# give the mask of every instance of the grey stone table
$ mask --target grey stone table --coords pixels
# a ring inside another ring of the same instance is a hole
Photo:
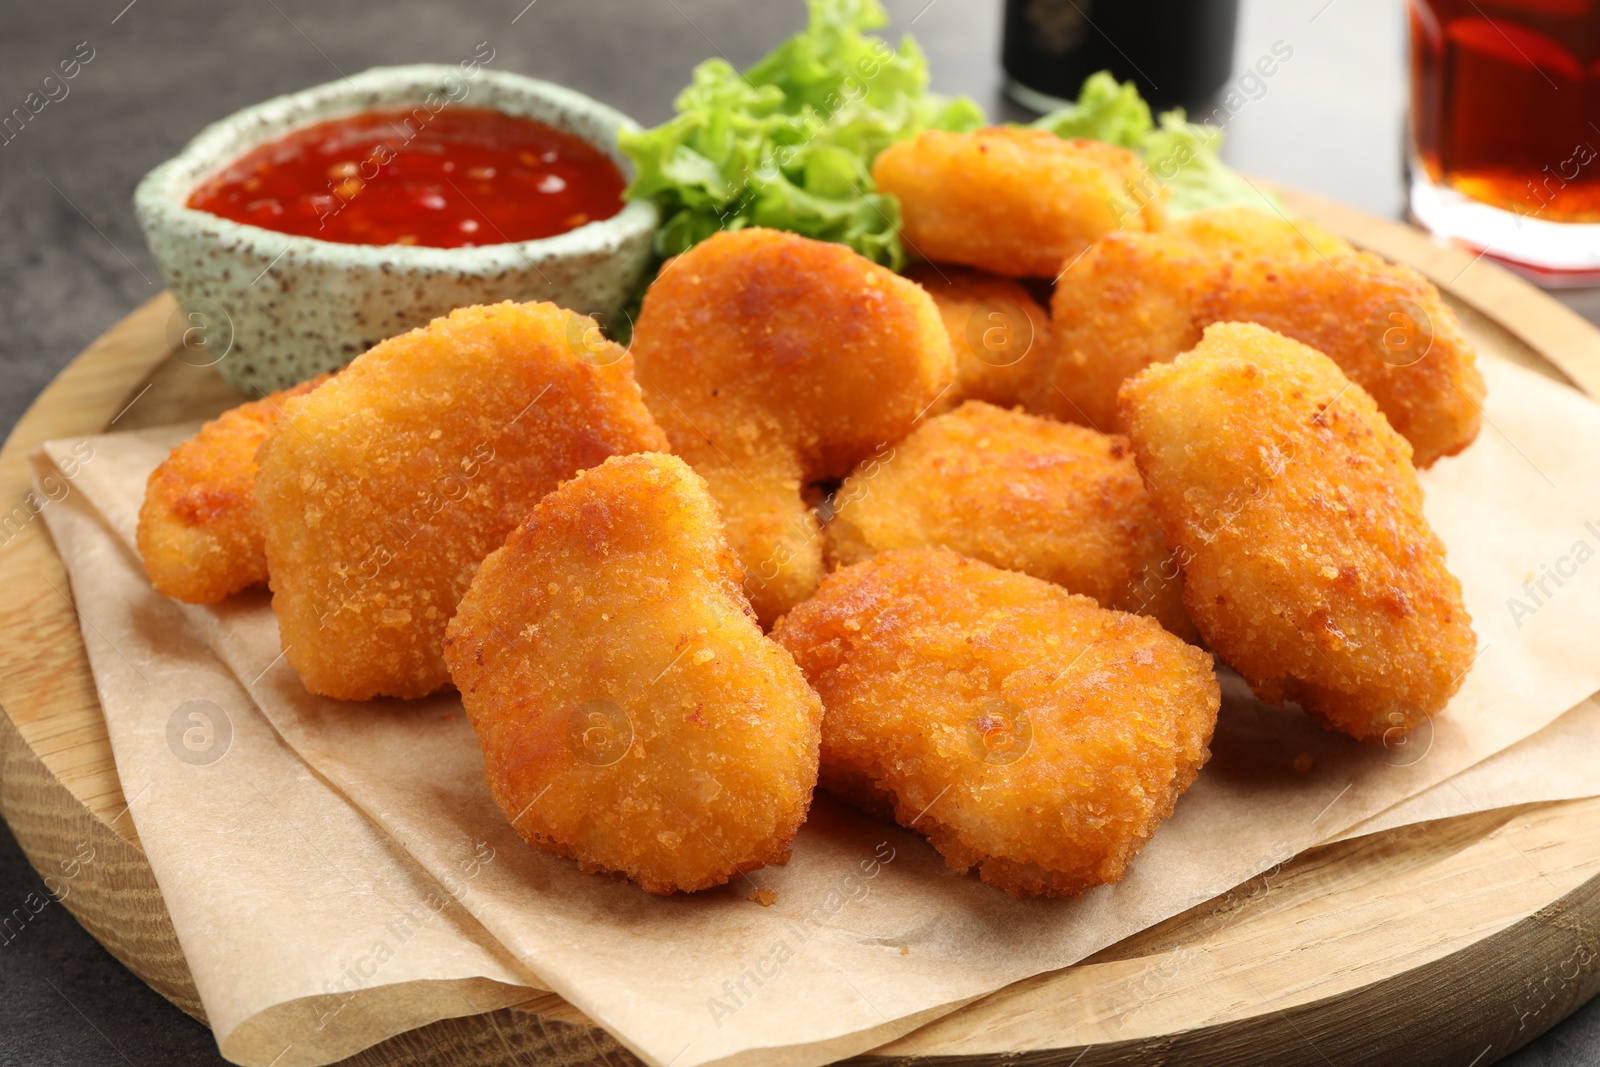
[[[693,62],[719,52],[739,66],[752,61],[804,22],[801,0],[472,0],[337,4],[308,0],[0,0],[0,113],[9,113],[54,65],[85,42],[93,54],[63,98],[50,103],[13,139],[0,145],[0,431],[6,432],[41,388],[92,339],[162,287],[129,208],[135,182],[207,123],[261,99],[380,64],[459,60],[484,40],[495,50],[492,66],[571,84],[650,124],[664,119]],[[1401,212],[1401,127],[1404,103],[1403,10],[1400,0],[1244,0],[1238,54],[1241,68],[1281,40],[1294,54],[1227,123],[1227,158],[1243,169],[1390,216]],[[0,1067],[221,1064],[210,1034],[125,971],[56,904],[50,904],[13,938],[0,934]],[[930,56],[936,88],[974,95],[994,116],[1022,117],[998,95],[998,13],[996,0],[890,0],[895,32],[912,29]],[[1570,1067],[1600,1063],[1600,1001],[1504,1062],[1519,1067]],[[44,888],[0,823],[0,917]],[[1589,291],[1563,297],[1600,322],[1600,295]]]

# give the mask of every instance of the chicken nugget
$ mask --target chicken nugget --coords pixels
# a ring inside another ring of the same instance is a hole
[[[312,391],[330,376],[324,375],[230,409],[207,423],[192,437],[177,446],[149,476],[139,515],[136,544],[152,586],[162,595],[193,604],[211,603],[268,580],[264,539],[254,514],[257,449],[274,434],[284,402]]]
[[[610,458],[554,490],[483,564],[449,626],[444,653],[485,756],[487,782],[499,807],[529,844],[576,859],[584,870],[622,873],[657,895],[706,888],[787,856],[788,846],[806,816],[817,776],[822,705],[788,652],[762,634],[741,585],[741,573],[706,485],[680,459],[661,453]]]
[[[1307,219],[1292,220],[1274,212],[1241,205],[1208,209],[1169,219],[1164,232],[1191,241],[1207,253],[1226,255],[1235,258],[1313,259],[1351,253],[1353,249],[1347,242]]]
[[[941,545],[998,567],[1023,572],[1094,598],[1101,606],[1151,615],[1176,635],[1193,642],[1199,638],[1182,605],[1182,581],[1125,440],[1082,427],[970,401],[954,411],[928,420],[883,458],[869,460],[848,477],[834,496],[834,514],[825,530],[831,559],[847,565],[889,550]]]
[[[1120,384],[1148,364],[1167,361],[1198,343],[1201,329],[1215,322],[1254,322],[1318,349],[1371,394],[1396,430],[1413,444],[1416,466],[1425,467],[1468,446],[1478,433],[1485,387],[1472,348],[1434,286],[1414,271],[1367,253],[1255,256],[1210,252],[1174,233],[1114,235],[1100,242],[1062,274],[1052,297],[1051,352],[1024,401],[1031,410],[1088,425],[1106,432],[1121,430],[1114,397]]]
[[[1044,130],[1015,127],[995,127],[964,133],[930,130],[882,150],[872,166],[878,188],[900,199],[902,236],[911,252],[929,260],[970,265],[1009,277],[1054,277],[1066,262],[1102,236],[1121,229],[1143,231],[1161,228],[1165,200],[1140,159],[1128,150],[1098,141],[1064,139]]]
[[[1457,580],[1445,567],[1445,548],[1425,519],[1409,443],[1394,430],[1366,391],[1315,350],[1252,323],[1209,326],[1200,345],[1174,362],[1152,365],[1122,387],[1122,413],[1158,515],[1185,574],[1184,602],[1205,640],[1269,704],[1292,700],[1328,725],[1366,742],[1398,737],[1444,708],[1473,661],[1476,641]]]
[[[256,485],[257,514],[263,528],[273,600],[286,659],[313,693],[346,699],[424,696],[450,681],[440,649],[446,624],[484,556],[499,546],[544,494],[572,475],[615,454],[665,449],[668,443],[641,400],[628,357],[617,345],[593,345],[594,322],[548,303],[502,304],[464,308],[371,348],[324,386],[286,406],[280,431],[263,449]]]
[[[779,622],[772,636],[791,651],[824,703],[821,780],[824,788],[926,834],[953,870],[977,868],[982,879],[1013,894],[1071,896],[1122,877],[1127,865],[1205,764],[1221,698],[1209,655],[1163,630],[1153,619],[1108,610],[1048,582],[933,548],[888,552],[829,575],[818,592]]]
[[[1045,311],[1024,286],[1015,281],[979,271],[924,263],[909,269],[905,275],[922,286],[937,305],[956,358],[956,381],[934,410],[950,410],[966,399],[977,399],[1008,407],[1020,402],[1024,387],[1030,382],[1049,347],[1049,320]]]
[[[1200,340],[1204,310],[1218,288],[1217,260],[1183,237],[1161,234],[1115,234],[1100,241],[1069,266],[1058,280],[1051,301],[1051,348],[1023,401],[1028,409],[1110,433],[1119,429],[1115,393],[1122,382],[1152,362],[1169,360]]]
[[[855,463],[903,436],[954,380],[954,356],[936,305],[921,287],[839,245],[772,230],[752,228],[717,234],[668,263],[645,295],[631,344],[645,398],[679,454],[705,478],[725,517],[729,538],[745,567],[747,588],[758,615],[766,625],[814,589],[822,573],[820,527],[803,497],[809,482],[844,476]]]
[[[1326,258],[1321,256],[1238,265],[1224,277],[1217,300],[1220,309],[1210,321],[1251,321],[1323,352],[1372,397],[1395,430],[1411,442],[1416,467],[1424,468],[1467,447],[1479,433],[1485,386],[1472,347],[1436,288],[1416,271],[1364,252]]]

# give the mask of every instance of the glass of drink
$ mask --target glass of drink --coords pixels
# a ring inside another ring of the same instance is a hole
[[[1600,285],[1600,0],[1409,0],[1411,87],[1409,210],[1415,220],[1436,234],[1458,240],[1551,287]]]

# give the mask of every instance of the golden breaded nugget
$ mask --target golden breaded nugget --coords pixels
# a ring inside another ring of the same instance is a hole
[[[856,462],[903,436],[951,384],[955,361],[936,304],[920,287],[842,246],[763,228],[718,233],[667,264],[645,295],[631,345],[646,399],[674,447],[707,481],[727,523],[729,539],[745,567],[747,589],[760,619],[767,625],[814,589],[822,573],[819,526],[803,495],[809,483],[846,474]]]
[[[1334,728],[1366,741],[1398,737],[1444,708],[1474,658],[1475,639],[1457,580],[1445,567],[1445,548],[1425,520],[1409,444],[1393,430],[1370,396],[1322,354],[1252,323],[1209,326],[1200,345],[1174,362],[1153,365],[1122,387],[1122,413],[1157,510],[1184,572],[1186,606],[1207,643],[1269,704],[1292,700]]]
[[[643,404],[625,352],[613,345],[592,346],[593,321],[547,303],[508,303],[459,309],[423,328],[380,342],[316,392],[288,404],[279,433],[264,447],[256,485],[257,513],[265,534],[270,584],[286,658],[311,692],[344,699],[424,696],[450,681],[440,649],[446,624],[484,556],[500,545],[543,495],[574,474],[619,453],[665,449],[668,443]]]
[[[1348,243],[1309,220],[1291,220],[1274,212],[1241,205],[1208,209],[1169,219],[1164,232],[1191,241],[1206,252],[1239,258],[1314,259],[1354,252]]]
[[[924,287],[938,307],[956,359],[956,381],[934,410],[951,410],[965,399],[977,399],[1009,407],[1020,402],[1023,391],[1049,353],[1049,320],[1045,311],[1021,283],[976,270],[922,263],[908,270],[905,275]]]
[[[993,127],[965,133],[930,130],[885,148],[873,163],[873,176],[880,189],[897,197],[902,207],[901,234],[910,251],[932,261],[966,264],[1011,277],[1054,277],[1066,262],[1102,236],[1120,229],[1143,231],[1161,228],[1164,201],[1142,162],[1130,151],[1095,140],[1065,140],[1045,130],[1014,127]]]
[[[1073,895],[1116,880],[1204,765],[1221,698],[1210,657],[1141,616],[1109,611],[1055,585],[935,548],[889,552],[836,572],[773,629],[773,637],[791,651],[823,701],[822,786],[924,833],[957,872],[977,867],[982,879],[1015,895]]]
[[[1117,432],[1116,392],[1121,383],[1150,363],[1169,359],[1200,341],[1203,310],[1217,286],[1217,261],[1185,238],[1162,234],[1116,234],[1099,241],[1059,277],[1051,301],[1051,348],[1023,401],[1029,410],[1085,425],[1105,433]]]
[[[1237,266],[1226,279],[1218,298],[1222,318],[1256,323],[1324,353],[1370,394],[1395,430],[1412,444],[1415,466],[1424,468],[1467,447],[1479,433],[1485,386],[1472,347],[1435,287],[1416,271],[1364,252],[1349,255]]]
[[[787,856],[788,844],[805,818],[817,776],[821,704],[787,651],[763,635],[741,587],[741,573],[706,485],[676,456],[641,454],[611,458],[558,487],[484,562],[449,626],[444,653],[484,752],[488,784],[500,808],[528,843],[576,859],[584,870],[622,873],[653,894],[703,889]]]
[[[846,565],[888,550],[940,545],[1001,568],[1020,571],[1094,598],[1101,606],[1151,615],[1176,635],[1193,642],[1199,638],[1181,603],[1182,582],[1124,438],[1106,436],[1089,429],[970,401],[953,412],[929,419],[884,457],[867,461],[847,478],[834,497],[835,514],[825,529],[831,558]]]
[[[203,425],[195,435],[176,447],[148,478],[137,527],[137,547],[152,585],[160,594],[193,604],[214,603],[231,594],[268,581],[263,535],[254,515],[257,449],[274,434],[284,402],[313,390],[329,377],[324,375],[233,408]]]
[[[1198,343],[1200,330],[1214,322],[1254,322],[1318,349],[1371,394],[1394,427],[1414,445],[1416,466],[1425,467],[1468,446],[1479,431],[1484,385],[1472,347],[1434,286],[1413,270],[1366,253],[1255,258],[1206,253],[1184,239],[1168,233],[1153,235],[1115,235],[1102,241],[1063,274],[1052,297],[1052,359],[1025,398],[1030,409],[1109,431],[1122,429],[1115,416],[1115,395],[1120,383],[1149,363],[1167,361]]]

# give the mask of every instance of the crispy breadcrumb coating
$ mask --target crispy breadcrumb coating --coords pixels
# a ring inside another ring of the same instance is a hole
[[[963,268],[922,263],[905,272],[907,277],[921,285],[936,302],[956,359],[956,382],[934,408],[947,411],[969,398],[1009,407],[1021,402],[1023,391],[1050,350],[1048,315],[1025,287],[1014,280]]]
[[[1186,607],[1207,642],[1268,703],[1296,702],[1325,723],[1363,741],[1393,740],[1445,708],[1473,660],[1476,641],[1457,580],[1445,567],[1445,548],[1426,521],[1408,442],[1394,431],[1371,397],[1322,354],[1252,323],[1209,326],[1199,347],[1171,363],[1154,364],[1122,387],[1122,413],[1155,506],[1184,571]]]
[[[1115,393],[1122,382],[1152,362],[1168,359],[1198,343],[1205,311],[1216,288],[1216,261],[1184,238],[1164,234],[1115,234],[1098,242],[1072,264],[1058,280],[1051,300],[1052,356],[1043,361],[1024,402],[1028,409],[1110,433],[1119,430]]]
[[[1225,254],[1237,258],[1316,259],[1354,252],[1347,242],[1307,219],[1291,220],[1281,214],[1241,205],[1208,209],[1169,219],[1164,232],[1189,240],[1208,253]]]
[[[846,474],[857,462],[904,436],[954,380],[954,358],[937,306],[922,288],[840,245],[753,227],[715,235],[668,263],[645,295],[631,344],[645,398],[678,453],[705,478],[725,517],[730,541],[745,567],[747,591],[764,626],[814,590],[822,572],[820,529],[804,495],[809,483]]]
[[[1143,231],[1161,228],[1165,202],[1142,162],[1131,151],[1098,141],[1064,139],[1044,130],[1015,127],[992,127],[966,133],[931,130],[882,150],[872,166],[878,188],[897,197],[902,208],[901,234],[910,252],[932,261],[966,264],[1011,277],[1054,277],[1066,262],[1104,235],[1121,229]]]
[[[889,809],[898,822],[926,834],[955,871],[977,868],[982,878],[1014,895],[1073,895],[1116,880],[1204,765],[1221,698],[1210,657],[1143,617],[1106,610],[1055,585],[935,548],[889,552],[831,574],[816,594],[780,621],[772,635],[793,653],[824,704],[822,786],[871,810]]]
[[[484,752],[488,784],[500,808],[528,843],[576,859],[584,870],[622,873],[653,894],[703,889],[787,857],[788,845],[806,816],[817,775],[821,703],[786,650],[763,635],[741,587],[740,570],[707,487],[680,459],[661,453],[612,458],[559,486],[484,562],[449,626],[444,653]]]
[[[265,534],[271,588],[286,658],[311,692],[346,699],[424,696],[449,682],[440,647],[446,624],[484,556],[499,546],[544,494],[575,473],[620,453],[665,449],[668,443],[642,402],[627,355],[613,345],[592,346],[593,321],[548,303],[506,303],[462,309],[369,349],[320,389],[287,405],[280,431],[264,448],[256,484],[257,513]]]
[[[234,408],[203,425],[195,435],[176,447],[149,477],[139,515],[136,544],[149,580],[159,593],[191,604],[211,603],[268,580],[264,539],[254,514],[257,451],[275,432],[284,403],[313,390],[330,376],[323,375]]]
[[[1111,236],[1097,244],[1062,275],[1052,296],[1052,352],[1024,400],[1030,409],[1110,432],[1120,430],[1114,400],[1120,383],[1150,363],[1167,361],[1198,343],[1201,329],[1215,322],[1252,321],[1318,349],[1371,394],[1394,428],[1412,443],[1418,468],[1463,450],[1478,434],[1484,389],[1473,348],[1435,287],[1414,270],[1367,253],[1323,254],[1317,250],[1267,256],[1208,251],[1172,233]]]
[[[1486,388],[1473,349],[1438,290],[1417,271],[1365,252],[1331,258],[1311,257],[1293,261],[1242,265],[1228,275],[1217,297],[1227,319],[1256,323],[1324,353],[1370,394],[1395,430],[1413,445],[1415,466],[1424,468],[1467,447],[1478,435]]]
[[[844,481],[834,499],[834,515],[826,528],[830,558],[838,564],[854,563],[886,550],[941,545],[998,567],[1020,571],[1094,598],[1101,606],[1151,615],[1176,635],[1193,642],[1198,636],[1181,603],[1182,581],[1125,440],[1081,427],[969,401],[953,412],[929,419],[883,458],[869,460]]]

